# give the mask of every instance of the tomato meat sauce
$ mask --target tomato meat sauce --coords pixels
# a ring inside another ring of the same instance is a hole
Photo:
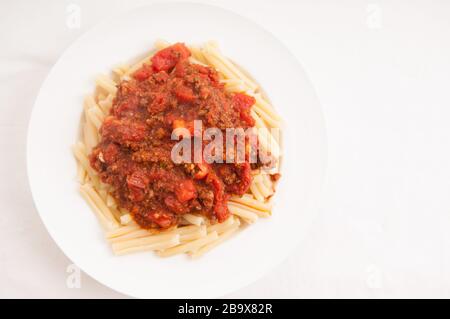
[[[177,141],[171,139],[172,131],[177,128],[185,128],[193,132],[193,120],[201,120],[203,128],[214,127],[224,131],[228,128],[245,128],[253,127],[255,123],[250,114],[250,110],[255,101],[253,97],[240,93],[227,93],[220,82],[218,74],[214,69],[189,62],[190,52],[184,44],[178,43],[157,52],[151,59],[151,63],[145,64],[128,79],[120,82],[110,114],[104,121],[100,129],[101,139],[90,155],[90,164],[98,172],[102,182],[112,186],[112,194],[120,207],[128,210],[139,225],[144,228],[156,228],[165,229],[178,224],[183,214],[190,213],[202,214],[214,222],[223,222],[230,216],[226,202],[231,195],[243,195],[249,188],[251,181],[251,167],[247,157],[243,163],[187,163],[175,164],[171,158],[171,151]]]

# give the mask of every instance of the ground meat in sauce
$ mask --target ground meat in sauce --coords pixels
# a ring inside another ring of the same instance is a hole
[[[254,126],[254,121],[250,114],[250,108],[255,102],[254,98],[241,93],[231,94],[225,91],[216,71],[208,67],[189,63],[190,52],[183,44],[178,43],[156,53],[149,64],[144,64],[142,68],[136,71],[131,79],[120,83],[110,114],[104,121],[100,130],[101,142],[95,147],[90,156],[91,165],[99,174],[103,182],[112,185],[113,195],[119,206],[130,211],[136,222],[144,228],[167,228],[177,224],[182,214],[191,213],[200,213],[215,221],[223,222],[229,215],[226,203],[231,194],[242,195],[248,190],[251,182],[251,165],[247,161],[237,164],[193,164],[189,163],[179,164],[173,163],[170,156],[172,147],[178,142],[170,139],[173,128],[182,127],[192,130],[193,120],[202,120],[203,128],[216,127],[222,130],[229,128],[248,128]]]

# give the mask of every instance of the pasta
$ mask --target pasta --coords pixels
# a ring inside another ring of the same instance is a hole
[[[260,218],[266,218],[271,215],[272,207],[271,199],[275,191],[277,177],[260,169],[251,171],[252,181],[246,194],[242,196],[232,196],[226,205],[232,216],[220,223],[213,223],[201,214],[185,213],[178,225],[162,230],[142,228],[133,218],[132,214],[119,206],[113,195],[113,187],[102,182],[98,174],[91,166],[89,155],[100,141],[100,130],[105,119],[110,113],[118,90],[117,85],[119,81],[126,80],[150,64],[150,58],[157,52],[153,51],[134,64],[118,64],[113,68],[111,77],[104,75],[98,76],[95,81],[97,87],[94,95],[87,95],[84,100],[81,139],[73,147],[73,152],[77,162],[77,180],[80,185],[80,193],[89,205],[105,231],[105,238],[111,245],[114,255],[123,255],[136,252],[153,251],[159,256],[166,257],[185,253],[194,258],[198,258],[224,242],[233,236],[246,225],[255,223]],[[278,159],[281,155],[281,149],[278,138],[270,129],[281,129],[282,120],[268,100],[262,94],[258,85],[253,79],[229,59],[222,55],[216,43],[208,42],[202,46],[190,46],[190,63],[211,67],[217,71],[225,90],[231,93],[244,92],[256,101],[250,113],[257,129],[258,140],[263,150]],[[154,44],[157,50],[167,48],[171,44],[163,40],[159,40]],[[275,172],[279,171],[279,161],[276,161]]]

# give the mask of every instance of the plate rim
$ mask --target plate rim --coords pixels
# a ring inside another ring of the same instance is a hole
[[[44,80],[42,81],[37,95],[34,101],[32,110],[28,121],[26,139],[26,166],[27,178],[31,194],[33,201],[33,205],[52,240],[66,257],[70,261],[75,264],[74,260],[66,252],[50,230],[48,223],[41,213],[42,209],[39,209],[38,199],[33,184],[32,178],[30,172],[32,170],[30,145],[33,121],[37,108],[36,106],[41,97],[43,88],[49,81],[54,71],[64,58],[69,51],[91,33],[102,26],[109,23],[114,19],[127,15],[141,8],[147,8],[156,6],[175,5],[192,5],[212,8],[236,16],[253,24],[280,44],[286,52],[294,58],[298,66],[303,72],[306,78],[311,85],[311,89],[317,104],[319,117],[321,122],[322,140],[321,152],[323,156],[322,161],[322,175],[319,182],[320,188],[320,193],[314,204],[315,208],[309,208],[317,211],[319,203],[328,174],[328,142],[326,124],[325,118],[321,104],[315,88],[309,78],[305,69],[297,58],[281,40],[263,26],[249,18],[229,9],[217,5],[191,1],[178,1],[158,2],[160,1],[148,4],[141,4],[127,8],[127,9],[117,13],[111,14],[101,19],[72,41],[68,47],[64,49],[50,69]],[[268,274],[285,261],[293,251],[271,265],[266,272],[264,272],[258,276],[247,279],[245,283],[237,287],[229,289],[219,296],[207,297],[212,298],[221,297],[250,285]],[[105,286],[128,297],[138,297],[121,290],[104,281],[97,278],[84,268],[80,266],[79,267],[86,275]],[[297,239],[296,246],[298,246],[302,239]]]

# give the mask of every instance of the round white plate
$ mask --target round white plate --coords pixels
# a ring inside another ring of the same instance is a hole
[[[86,273],[105,285],[130,296],[148,298],[208,298],[219,297],[245,286],[261,277],[284,259],[306,233],[315,211],[325,171],[326,153],[326,141],[323,117],[313,89],[300,65],[284,46],[268,32],[250,21],[234,13],[212,6],[187,3],[169,3],[141,7],[101,23],[77,40],[63,55],[53,68],[41,89],[35,104],[29,126],[27,152],[28,174],[35,205],[51,236],[68,257]],[[218,42],[224,54],[245,68],[262,86],[285,121],[283,170],[276,197],[274,213],[270,219],[260,220],[200,259],[192,260],[185,256],[162,259],[151,253],[143,253],[118,257],[113,255],[96,218],[79,194],[76,179],[76,164],[70,149],[77,139],[83,96],[93,91],[95,75],[109,72],[114,65],[145,54],[159,37],[171,42],[200,43],[213,39]]]

